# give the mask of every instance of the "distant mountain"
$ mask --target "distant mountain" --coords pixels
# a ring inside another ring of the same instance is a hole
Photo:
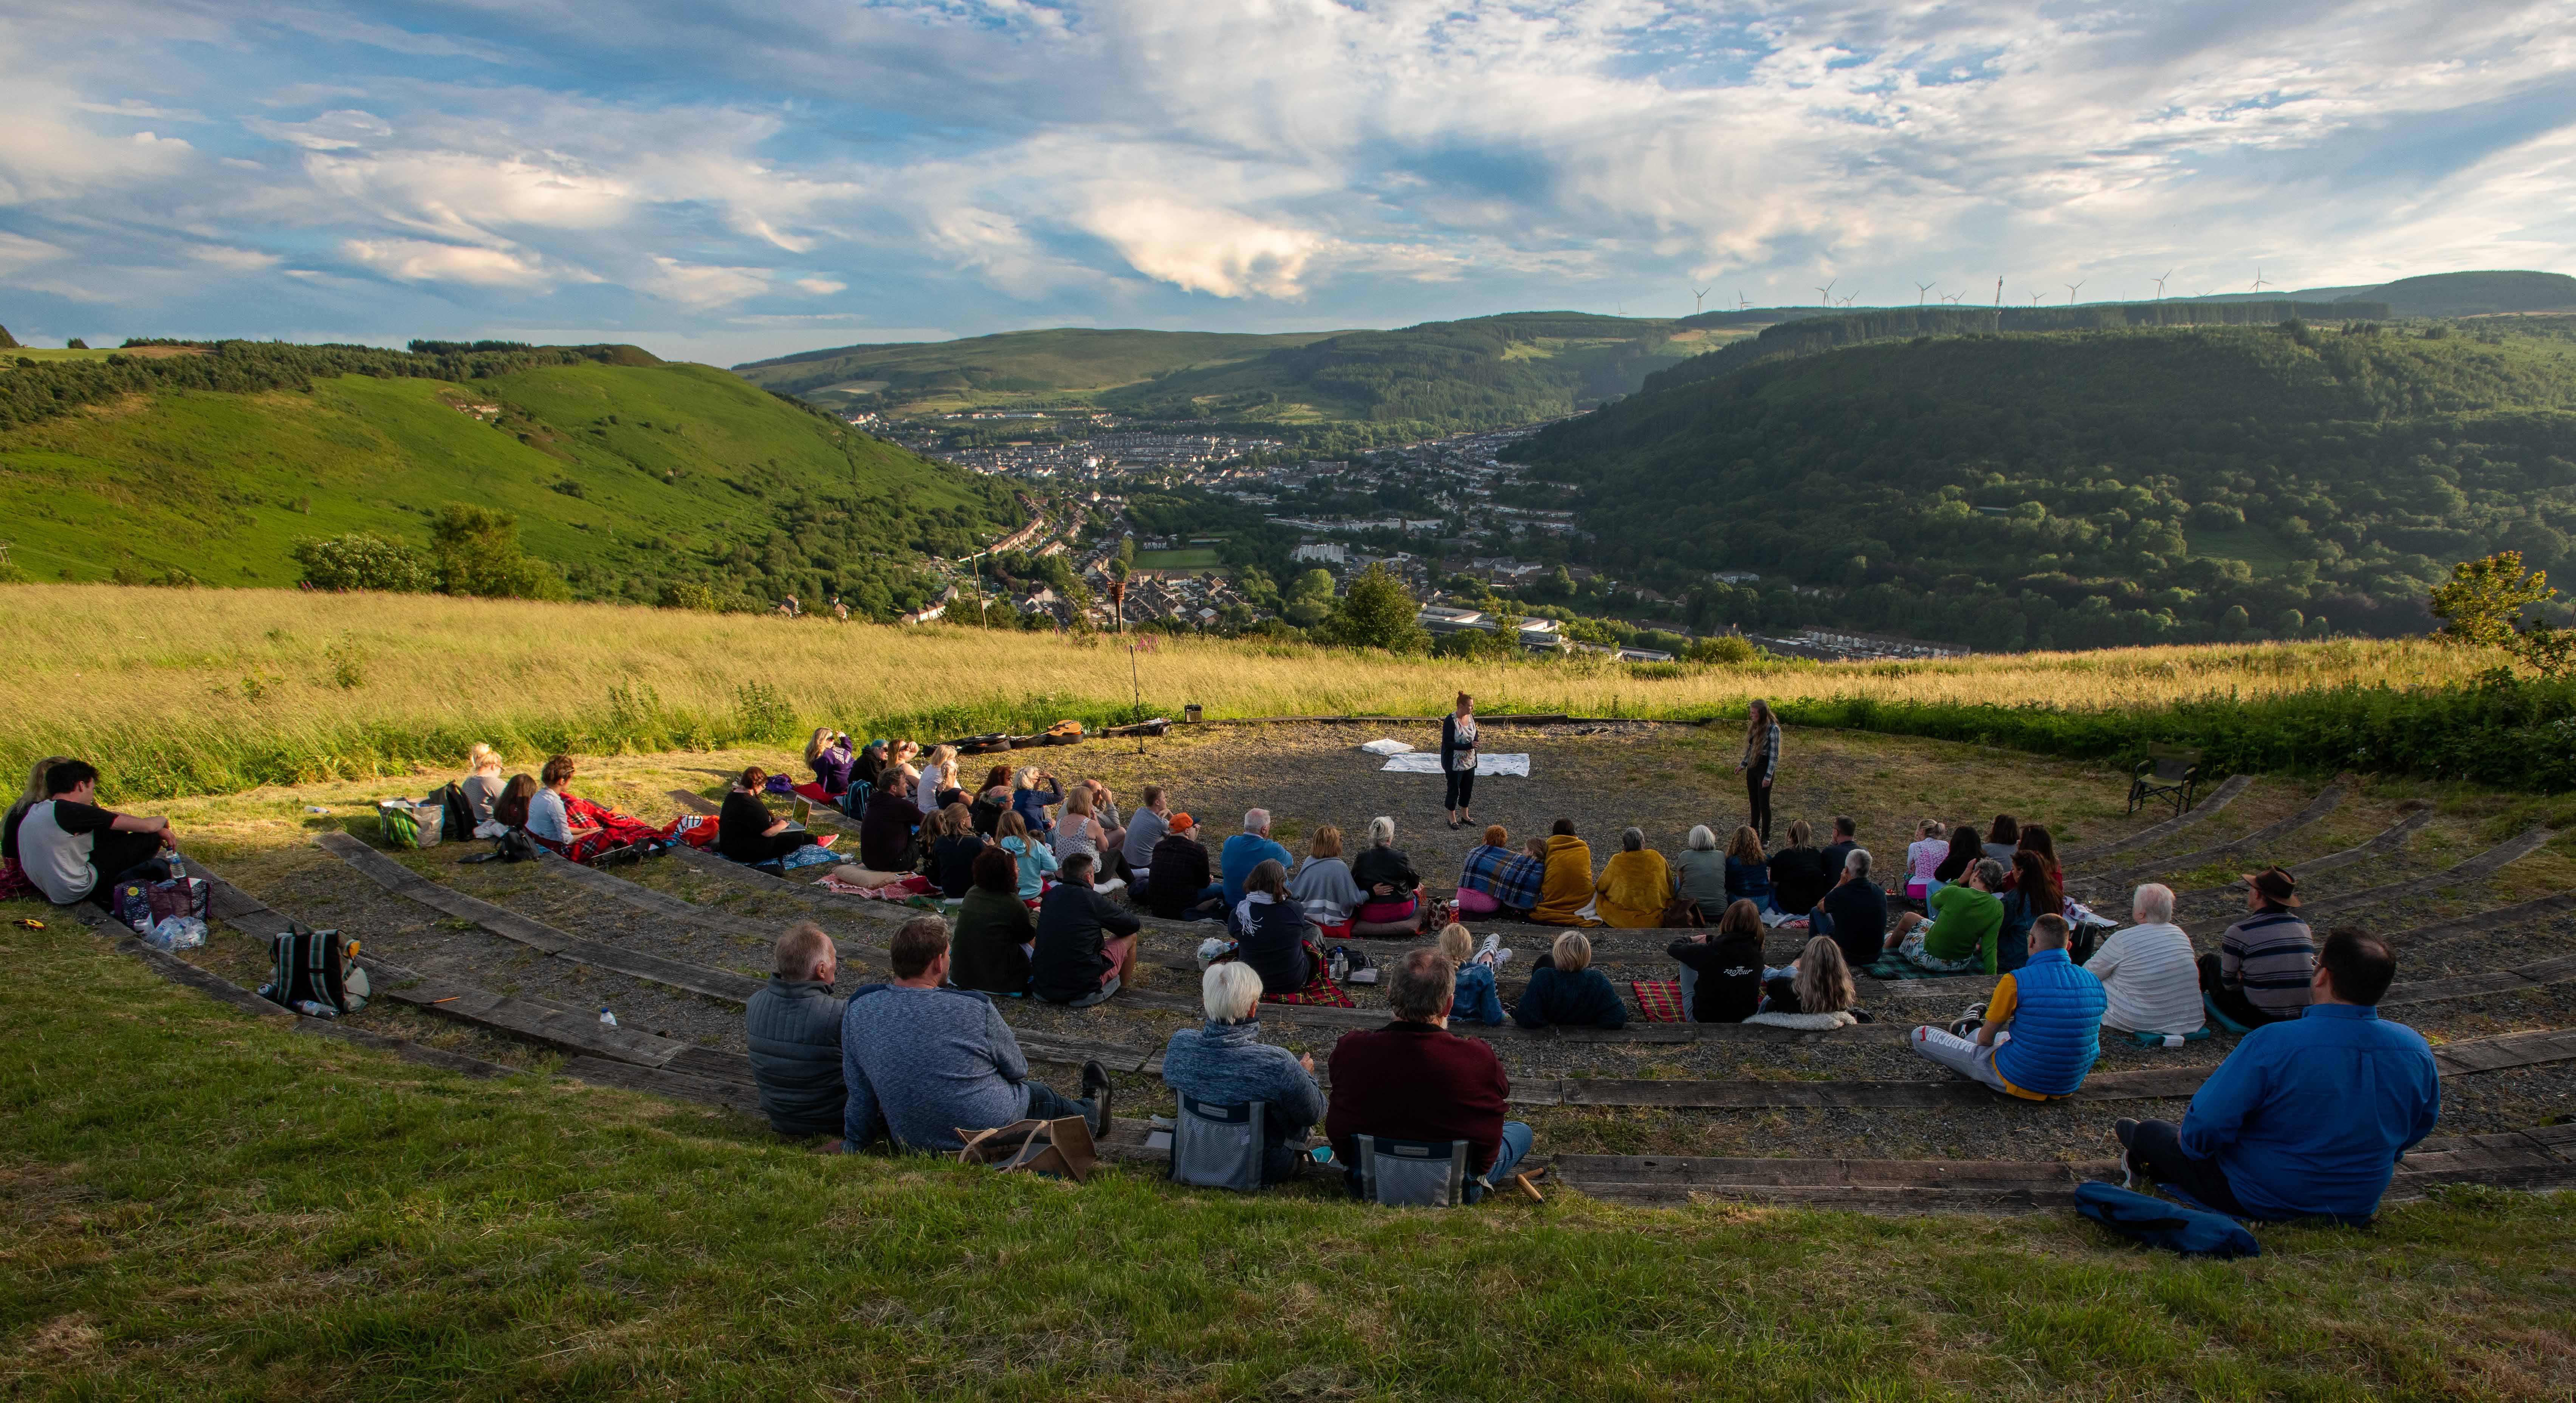
[[[896,414],[958,409],[1038,399],[1079,399],[1163,375],[1242,362],[1273,350],[1301,346],[1338,333],[1323,332],[1262,335],[1122,329],[1052,328],[936,342],[852,345],[737,365],[733,372],[764,388],[840,408],[861,406]]]
[[[2555,273],[2509,270],[2438,274],[2412,277],[2355,293],[2355,297],[2387,303],[2397,316],[2454,317],[2508,313],[2576,311],[2576,277]]]

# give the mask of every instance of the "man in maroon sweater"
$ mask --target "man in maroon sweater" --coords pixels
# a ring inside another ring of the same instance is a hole
[[[1504,1118],[1509,1081],[1496,1054],[1484,1039],[1450,1035],[1447,1025],[1454,995],[1455,967],[1436,947],[1411,950],[1388,971],[1388,998],[1395,1019],[1382,1029],[1349,1033],[1338,1041],[1329,1059],[1331,1092],[1324,1130],[1355,1194],[1359,1192],[1357,1135],[1368,1134],[1413,1141],[1468,1141],[1471,1179],[1465,1191],[1468,1203],[1479,1200],[1490,1183],[1507,1178],[1533,1145],[1533,1131],[1526,1124]]]

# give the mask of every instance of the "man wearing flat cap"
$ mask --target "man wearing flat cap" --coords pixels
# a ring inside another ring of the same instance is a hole
[[[2299,1018],[2311,1002],[2317,948],[2310,926],[2295,913],[2299,902],[2294,876],[2277,866],[2246,875],[2248,915],[2224,931],[2218,951],[2199,957],[2199,983],[2220,1015],[2248,1028]]]

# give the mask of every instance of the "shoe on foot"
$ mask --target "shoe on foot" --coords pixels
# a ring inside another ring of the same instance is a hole
[[[2115,1121],[2113,1129],[2116,1138],[2124,1150],[2132,1146],[2135,1134],[2141,1123],[2137,1118],[2120,1118]]]
[[[1092,1101],[1095,1108],[1093,1131],[1095,1138],[1105,1138],[1111,1122],[1112,1085],[1105,1068],[1093,1059],[1082,1064],[1081,1099]]]

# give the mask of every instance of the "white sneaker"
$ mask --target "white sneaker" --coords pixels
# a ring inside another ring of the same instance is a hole
[[[1499,947],[1500,936],[1498,931],[1486,936],[1477,956],[1480,961],[1491,962],[1489,958],[1495,955]]]

